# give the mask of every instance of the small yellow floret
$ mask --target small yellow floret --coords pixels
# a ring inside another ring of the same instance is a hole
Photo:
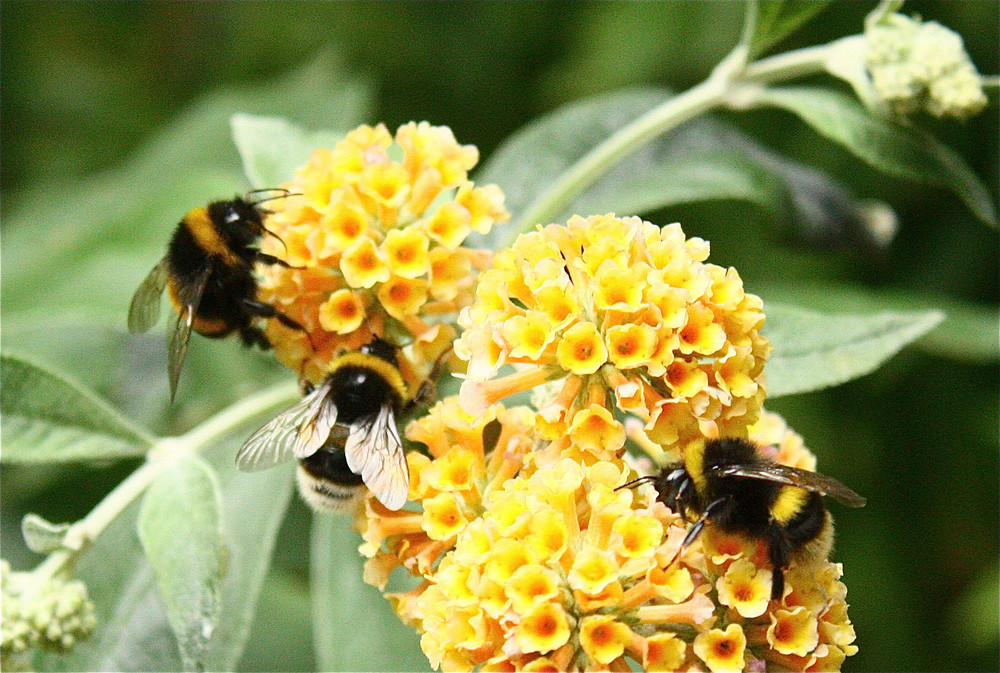
[[[607,360],[609,354],[594,324],[589,322],[580,322],[567,329],[557,347],[557,356],[560,366],[571,373],[583,375],[595,373]]]
[[[613,615],[591,615],[581,619],[580,630],[580,644],[589,657],[598,663],[606,665],[618,658],[624,653],[625,647],[631,639],[632,633],[628,626],[616,620]]]
[[[744,658],[746,647],[746,638],[739,624],[731,623],[725,631],[715,629],[699,634],[694,640],[694,652],[709,668],[714,673],[719,673],[743,670],[745,665]]]

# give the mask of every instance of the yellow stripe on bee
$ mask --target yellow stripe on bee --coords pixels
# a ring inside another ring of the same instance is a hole
[[[704,439],[701,439],[690,442],[684,449],[683,454],[683,461],[685,470],[694,482],[697,491],[700,495],[704,494],[707,483],[704,473],[704,456],[706,445]]]
[[[771,516],[780,524],[786,524],[800,512],[805,504],[809,496],[809,492],[805,489],[797,487],[784,485],[786,486],[781,486],[777,496],[770,507]]]
[[[188,212],[183,219],[184,224],[199,246],[205,253],[219,258],[228,266],[240,266],[240,260],[230,249],[221,236],[216,225],[212,220],[207,209],[203,207],[197,207]]]
[[[374,355],[358,352],[350,352],[336,359],[331,365],[328,371],[328,375],[345,366],[359,366],[376,372],[385,380],[396,393],[402,401],[408,400],[408,389],[397,367]]]

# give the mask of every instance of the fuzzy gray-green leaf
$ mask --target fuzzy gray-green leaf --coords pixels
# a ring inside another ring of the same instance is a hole
[[[841,145],[875,168],[900,177],[947,188],[954,192],[979,220],[994,227],[997,223],[996,210],[990,193],[961,156],[925,132],[913,127],[905,128],[870,113],[854,98],[842,92],[820,87],[789,87],[785,88],[762,89],[754,98],[757,103],[782,108],[795,114],[826,138]]]
[[[4,438],[2,458],[4,462],[58,462],[118,458],[142,455],[152,446],[154,438],[120,414],[86,387],[19,356],[5,355],[0,359],[0,375],[3,381],[0,397]]]
[[[200,671],[206,668],[206,654],[220,615],[220,588],[226,564],[226,548],[223,537],[221,493],[213,469],[193,453],[162,457],[167,463],[145,494],[139,514],[138,524],[139,536],[157,582],[169,622],[176,636],[185,670]]]
[[[794,0],[749,0],[747,10],[748,24],[745,28],[744,41],[747,45],[750,58],[754,58],[795,31],[829,4],[828,0]]]
[[[333,147],[344,134],[330,131],[308,132],[284,118],[260,116],[245,114],[234,114],[230,121],[233,138],[242,158],[244,171],[255,188],[272,188],[292,178],[296,168],[304,164],[314,149],[322,147]]]
[[[819,171],[780,157],[731,126],[710,118],[695,119],[639,148],[587,188],[554,221],[572,214],[639,214],[674,205],[721,199],[746,200],[777,212],[791,203],[801,220],[805,217],[800,204],[826,201],[822,196],[835,191],[851,203],[847,190]],[[469,244],[496,250],[513,242],[522,227],[536,224],[518,221],[551,183],[619,129],[673,96],[668,89],[649,87],[616,91],[568,104],[528,124],[506,139],[475,176],[476,183],[497,183],[504,192],[513,223],[497,226],[486,236],[472,235]]]
[[[28,548],[35,553],[44,554],[49,554],[60,547],[70,526],[70,523],[54,524],[34,513],[28,513],[23,518],[21,524],[22,535]]]
[[[884,312],[867,315],[827,314],[782,304],[764,303],[767,319],[763,332],[771,341],[774,348],[766,367],[769,397],[812,391],[837,385],[871,372],[903,348],[937,325],[945,316],[939,311],[903,312]]]

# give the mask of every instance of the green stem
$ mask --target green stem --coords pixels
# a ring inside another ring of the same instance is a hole
[[[536,225],[552,221],[568,208],[574,199],[642,145],[694,118],[716,108],[726,106],[730,97],[749,85],[765,85],[823,71],[826,61],[839,44],[839,40],[828,44],[787,52],[738,68],[719,68],[708,79],[651,110],[604,140],[557,178],[555,182],[530,204],[514,225],[518,232],[527,232]],[[732,67],[737,58],[723,60]],[[741,47],[737,47],[732,56],[739,56]]]
[[[147,461],[120,483],[85,516],[70,527],[64,539],[64,547],[50,554],[33,572],[37,580],[34,586],[42,586],[46,580],[67,570],[94,539],[129,506],[139,498],[169,462],[170,455],[180,451],[199,452],[209,447],[222,437],[243,425],[250,419],[285,407],[297,399],[297,388],[294,383],[283,383],[264,390],[225,409],[183,435],[158,439],[147,455]]]

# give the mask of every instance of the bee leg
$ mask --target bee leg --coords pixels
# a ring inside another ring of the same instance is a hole
[[[258,347],[265,351],[271,349],[272,345],[262,330],[249,326],[241,329],[239,333],[242,340],[247,347]]]
[[[303,325],[281,312],[271,305],[249,299],[244,299],[243,304],[248,313],[253,316],[276,319],[282,324],[289,328],[305,333],[314,352],[316,348],[312,340],[312,335],[307,331]],[[267,346],[270,347],[269,341]]]
[[[731,496],[725,496],[714,501],[707,506],[701,516],[691,527],[682,542],[675,555],[665,567],[671,566],[686,548],[690,546],[700,535],[713,512],[723,505],[731,501]]]
[[[788,566],[790,553],[786,536],[781,526],[772,521],[768,528],[768,553],[772,568],[772,587],[771,596],[772,600],[782,600],[784,592],[784,577],[783,570]]]
[[[405,412],[409,412],[418,407],[424,405],[430,406],[435,400],[436,396],[436,386],[445,363],[453,350],[449,347],[442,353],[437,358],[428,377],[423,381],[413,398],[407,403]]]
[[[295,266],[291,265],[285,261],[275,256],[258,251],[254,255],[255,260],[266,264],[277,265],[288,269],[301,270],[307,267]]]

